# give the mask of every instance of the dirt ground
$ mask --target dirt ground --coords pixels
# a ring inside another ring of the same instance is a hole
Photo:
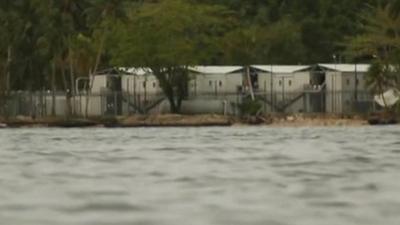
[[[227,117],[220,115],[183,115],[167,114],[165,115],[161,115],[139,116],[133,116],[120,120],[120,124],[127,126],[141,126],[139,125],[148,126],[206,126],[231,125],[233,120],[229,117]]]
[[[305,127],[328,126],[364,126],[368,125],[367,119],[365,118],[355,116],[343,118],[338,116],[318,115],[275,115],[268,115],[258,119],[259,123],[249,123],[250,120],[237,117],[210,114],[206,115],[184,115],[167,114],[163,115],[139,115],[124,117],[112,118],[112,120],[105,120],[104,118],[76,119],[65,120],[64,118],[51,118],[33,119],[29,117],[17,117],[6,121],[0,117],[0,124],[6,124],[12,127],[37,127],[58,126],[63,127],[70,126],[74,127],[87,126],[104,126],[127,127],[132,127],[183,126],[247,126],[251,124],[256,124],[259,126],[284,127]]]
[[[233,117],[218,115],[170,115],[135,116],[129,117],[121,120],[121,124],[126,125],[155,125],[166,126],[170,125],[183,126],[190,126],[225,125],[248,125],[248,121],[237,117]],[[369,124],[365,118],[355,116],[347,118],[342,118],[337,116],[317,115],[308,116],[300,115],[290,115],[286,116],[278,115],[273,116],[269,115],[264,117],[260,120],[259,126],[288,127],[297,127],[320,126],[364,126]]]
[[[352,117],[344,118],[338,116],[318,115],[311,116],[295,115],[291,115],[283,117],[273,117],[270,126],[285,127],[285,126],[290,127],[299,127],[322,126],[364,126],[368,125],[368,119],[357,116]]]

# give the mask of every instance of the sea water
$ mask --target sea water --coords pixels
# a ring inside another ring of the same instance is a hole
[[[127,224],[142,225],[162,224],[169,225],[246,225],[359,225],[400,225],[400,126],[387,127],[329,128],[272,128],[266,127],[188,128],[88,129],[10,129],[0,130],[0,225],[123,225]]]

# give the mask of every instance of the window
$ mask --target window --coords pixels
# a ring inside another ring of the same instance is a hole
[[[212,81],[210,79],[209,84],[209,86],[212,86]]]
[[[350,79],[346,79],[346,83],[349,87],[350,83]]]
[[[292,81],[290,79],[288,82],[289,87],[290,86],[292,85]]]
[[[143,82],[143,87],[146,88],[146,81]]]
[[[279,86],[282,86],[282,82],[283,81],[279,80]]]
[[[222,87],[222,81],[219,81],[219,86]]]

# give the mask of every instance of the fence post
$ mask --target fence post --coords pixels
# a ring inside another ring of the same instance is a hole
[[[264,82],[264,99],[266,99],[262,102],[264,102],[264,114],[267,114],[267,102],[266,104],[267,97],[266,86],[267,84],[265,79]]]
[[[117,113],[119,105],[118,107],[117,105],[117,93],[118,92],[114,91],[113,96],[114,97],[113,102],[114,112],[114,116],[117,116],[118,112]]]
[[[130,115],[130,92],[129,81],[129,77],[127,80],[127,91],[125,92],[127,99],[126,97],[127,101],[127,115]]]

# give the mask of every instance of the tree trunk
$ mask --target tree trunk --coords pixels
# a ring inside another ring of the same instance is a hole
[[[169,101],[170,106],[170,110],[172,114],[178,114],[180,111],[175,101],[175,99],[173,95],[169,96],[167,96],[167,97]]]
[[[188,83],[189,79],[188,78],[188,74],[186,74],[186,71],[178,71],[179,74],[178,86],[176,96],[177,101],[176,105],[178,113],[182,112],[181,111],[182,103],[184,99],[188,96]],[[178,75],[178,74],[175,74],[171,76]]]
[[[151,68],[151,69],[159,82],[164,95],[166,96],[168,100],[170,105],[170,109],[171,113],[177,114],[181,113],[181,109],[182,103],[188,93],[188,83],[189,77],[188,73],[187,68],[183,68],[179,66],[173,67],[166,68],[160,67],[155,67]]]
[[[73,52],[70,45],[69,50],[69,59],[70,81],[70,91],[74,105],[74,107],[72,107],[72,114],[76,115],[75,108],[75,98],[76,94],[75,85],[74,86],[75,82],[74,70],[73,61]]]
[[[250,74],[250,67],[248,66],[244,67],[246,68],[246,75],[248,82],[249,91],[251,96],[251,98],[254,102],[255,98],[254,91],[253,92],[253,87]]]
[[[96,59],[95,66],[92,71],[89,75],[89,89],[87,92],[86,98],[85,117],[88,117],[89,99],[89,94],[91,91],[93,87],[94,75],[91,73],[96,73],[98,69],[100,63],[101,57],[104,47],[106,36],[106,31],[104,30],[101,38],[97,54]]]
[[[7,52],[7,56],[6,73],[6,87],[5,87],[7,94],[7,96],[10,90],[11,85],[10,84],[10,70],[12,59],[12,47],[10,46],[8,46]]]
[[[7,99],[9,95],[10,87],[10,70],[12,59],[12,54],[11,56],[12,51],[12,47],[10,46],[8,46],[7,53],[7,60],[5,65],[4,66],[4,76],[2,77],[0,91],[0,103],[1,111],[0,113],[5,114],[6,109],[6,105]]]
[[[101,58],[103,51],[105,43],[106,36],[106,32],[104,30],[101,38],[100,43],[97,54],[95,63],[95,67],[93,69],[94,72],[96,73],[98,69],[101,59]]]
[[[64,64],[62,64],[61,69],[63,83],[65,92],[66,92],[66,117],[69,117],[71,114],[71,90],[69,90],[68,85],[67,79],[66,77],[65,68]]]
[[[53,60],[51,68],[51,83],[52,95],[52,99],[51,114],[53,117],[56,116],[56,98],[55,94],[56,90],[56,86],[55,75],[56,71],[55,64],[54,60]]]

